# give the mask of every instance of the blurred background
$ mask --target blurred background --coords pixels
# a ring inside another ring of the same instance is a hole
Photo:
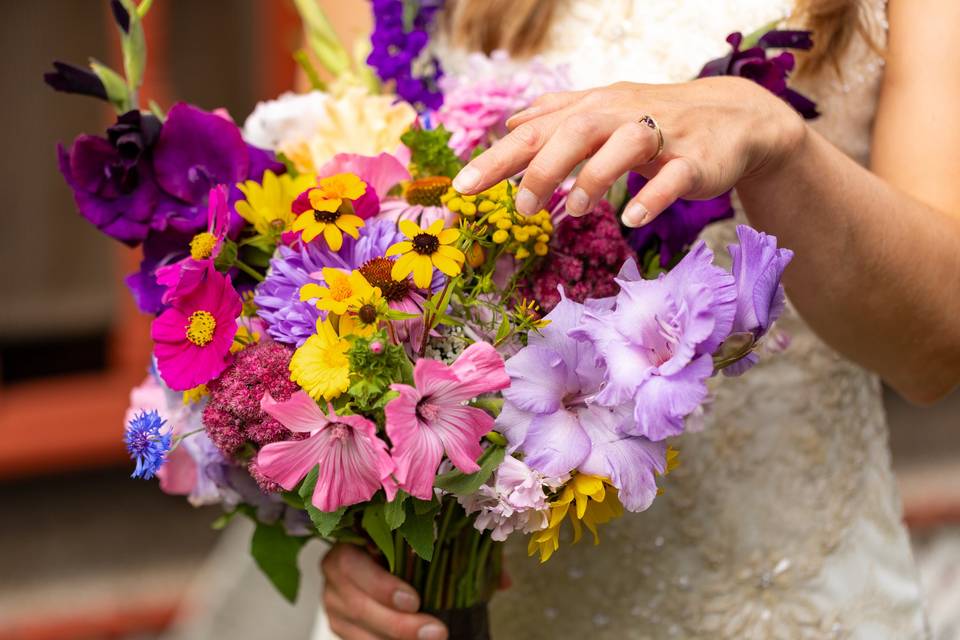
[[[41,81],[54,59],[81,63],[91,56],[116,65],[119,54],[106,0],[4,0],[0,39],[3,95],[0,124],[6,151],[0,158],[6,226],[0,241],[0,495],[0,640],[68,640],[122,638],[307,638],[318,598],[316,562],[320,545],[308,547],[301,560],[305,581],[297,606],[286,605],[252,567],[245,551],[250,532],[239,520],[221,533],[211,529],[217,508],[193,509],[181,498],[163,495],[154,483],[130,480],[130,465],[120,439],[129,390],[143,379],[149,352],[149,319],[136,311],[121,280],[136,267],[137,254],[103,237],[75,213],[72,198],[56,168],[54,149],[82,132],[102,133],[112,114],[98,101],[53,93]],[[293,88],[296,78],[290,53],[300,45],[300,23],[290,0],[157,0],[146,22],[149,57],[145,96],[168,108],[174,97],[211,109],[223,106],[241,123],[257,102]],[[960,393],[929,409],[912,408],[888,393],[893,457],[937,640],[960,640]],[[370,19],[363,4],[320,0],[346,37],[363,37]]]

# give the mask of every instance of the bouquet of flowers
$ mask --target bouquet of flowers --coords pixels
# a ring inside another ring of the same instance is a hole
[[[772,237],[740,225],[730,272],[715,265],[710,248],[692,240],[705,223],[731,215],[730,202],[681,203],[663,219],[681,230],[657,228],[626,238],[611,203],[605,200],[585,219],[565,216],[563,189],[534,217],[517,213],[510,179],[470,197],[454,191],[451,181],[470,155],[503,133],[505,118],[542,92],[564,87],[563,71],[542,67],[526,78],[500,72],[504,59],[479,57],[470,77],[444,77],[437,61],[423,64],[424,33],[437,5],[425,2],[404,14],[402,2],[374,1],[377,23],[370,50],[352,61],[315,4],[298,1],[313,53],[338,79],[327,86],[302,51],[297,55],[316,88],[260,104],[241,130],[227,114],[178,102],[167,111],[137,105],[146,51],[143,23],[151,3],[112,0],[123,48],[123,74],[94,61],[89,71],[58,62],[47,80],[54,88],[108,99],[119,115],[104,137],[82,135],[59,153],[60,167],[82,215],[110,237],[144,250],[141,268],[126,280],[142,311],[153,314],[154,360],[144,383],[132,391],[125,438],[139,478],[158,477],[162,491],[186,496],[195,505],[222,503],[227,513],[216,526],[239,514],[255,520],[252,556],[282,594],[292,600],[298,591],[297,551],[311,538],[352,542],[374,548],[390,571],[412,583],[432,612],[483,609],[499,580],[501,544],[511,535],[527,535],[530,554],[545,562],[560,549],[561,530],[569,526],[577,543],[585,526],[598,542],[598,527],[624,513],[647,510],[678,456],[669,443],[708,399],[707,380],[719,372],[738,376],[757,361],[756,347],[784,306],[780,275],[792,256]]]

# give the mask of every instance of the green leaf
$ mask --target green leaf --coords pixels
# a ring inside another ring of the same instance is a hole
[[[267,525],[263,523],[258,523],[251,542],[251,555],[256,563],[285,599],[292,603],[295,602],[299,590],[300,572],[297,563],[299,553],[308,538],[289,536],[280,524]]]
[[[391,531],[386,521],[384,511],[384,503],[367,505],[364,509],[361,524],[364,529],[387,559],[389,567],[392,573],[395,564],[394,543]]]
[[[481,468],[477,472],[470,474],[465,474],[457,470],[450,471],[437,477],[433,486],[447,491],[456,495],[465,495],[475,492],[488,480],[490,476],[503,460],[506,452],[504,447],[491,445],[483,453],[477,461]]]
[[[422,500],[418,498],[411,497],[410,501],[413,505],[414,509],[414,513],[418,516],[438,512],[441,506],[440,502],[436,499],[432,500]]]
[[[160,105],[154,100],[149,100],[149,110],[162,122],[166,120],[166,115],[164,111]]]
[[[125,80],[116,71],[94,59],[91,59],[89,64],[92,71],[94,72],[104,85],[108,99],[114,107],[119,113],[123,113],[129,110],[130,106],[130,95]]]
[[[388,526],[391,531],[395,530],[401,526],[405,520],[406,514],[404,504],[409,494],[400,490],[394,500],[385,504],[384,509],[385,520]]]
[[[502,319],[497,331],[495,338],[495,344],[499,344],[510,334],[511,328],[511,323],[507,314],[503,314]]]
[[[315,466],[306,476],[297,490],[298,494],[302,501],[302,508],[304,508],[321,537],[328,537],[339,525],[346,511],[346,507],[342,507],[338,510],[333,512],[324,512],[315,507],[312,502],[312,497],[318,477],[319,466]]]
[[[407,501],[406,507],[407,517],[399,529],[400,533],[418,555],[428,562],[432,560],[434,549],[434,525],[435,515],[440,508],[440,503],[430,503],[418,500]],[[418,508],[423,504],[431,504],[431,510],[419,514]]]

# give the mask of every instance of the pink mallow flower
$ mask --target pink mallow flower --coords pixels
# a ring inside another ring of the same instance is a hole
[[[319,466],[319,474],[311,502],[318,509],[327,513],[368,500],[383,486],[389,502],[396,495],[396,485],[391,476],[394,466],[385,444],[377,435],[374,423],[359,415],[337,415],[330,404],[326,415],[304,391],[294,393],[287,402],[277,402],[266,392],[261,401],[261,408],[292,432],[311,434],[304,440],[278,442],[264,446],[257,455],[256,463],[259,473],[290,491],[315,467]]]
[[[218,272],[209,263],[202,279],[202,284],[188,287],[188,292],[183,295],[175,294],[169,307],[153,321],[151,332],[158,369],[163,380],[172,390],[183,391],[208,382],[219,375],[233,361],[230,351],[237,329],[237,321],[242,309],[242,301],[228,277]]]
[[[480,440],[493,426],[494,419],[482,409],[466,406],[466,402],[479,395],[504,389],[510,384],[502,358],[489,343],[478,342],[465,349],[452,366],[430,359],[418,359],[414,369],[415,388],[401,383],[390,386],[401,395],[388,403],[385,409],[387,433],[393,444],[392,454],[397,466],[396,478],[401,488],[416,497],[427,500],[433,497],[433,482],[444,452],[456,468],[465,473],[473,473],[479,469],[476,461],[482,452]]]

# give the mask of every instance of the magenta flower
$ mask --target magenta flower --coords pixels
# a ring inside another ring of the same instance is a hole
[[[266,392],[260,403],[263,410],[293,432],[311,434],[306,439],[268,444],[261,449],[256,460],[259,473],[282,486],[286,490],[292,490],[315,467],[319,466],[319,474],[311,502],[316,508],[325,512],[333,512],[343,507],[367,501],[383,486],[389,502],[396,495],[396,485],[391,476],[395,467],[384,442],[377,437],[375,424],[360,415],[337,415],[330,404],[327,414],[303,391],[293,394],[288,401],[278,403]]]
[[[604,384],[593,400],[607,407],[632,406],[635,423],[627,426],[625,432],[658,441],[682,432],[685,417],[701,405],[707,394],[706,381],[713,373],[712,355],[731,331],[736,309],[736,293],[733,276],[712,264],[713,253],[700,240],[674,269],[655,280],[641,280],[632,261],[627,264],[618,281],[621,288],[610,309],[593,306],[586,309],[581,322],[570,335],[594,345],[604,372]]]
[[[604,383],[604,370],[598,363],[599,355],[592,343],[574,339],[569,333],[581,324],[587,311],[584,306],[562,296],[559,304],[545,317],[551,321],[539,334],[530,334],[528,345],[506,361],[506,370],[511,380],[511,386],[503,392],[505,403],[496,421],[498,429],[508,440],[511,450],[523,453],[525,462],[533,469],[549,477],[558,477],[577,471],[609,478],[620,493],[620,499],[629,511],[641,511],[649,507],[656,495],[656,473],[664,473],[666,445],[632,433],[632,405],[605,407],[594,401]]]
[[[482,409],[466,406],[466,402],[479,395],[504,389],[510,384],[502,358],[489,343],[478,342],[465,349],[451,366],[431,359],[418,359],[414,369],[415,388],[404,384],[390,385],[400,396],[390,401],[385,408],[387,433],[393,444],[392,454],[397,466],[396,475],[399,486],[415,497],[427,500],[433,497],[433,482],[444,452],[456,468],[465,473],[473,473],[479,469],[476,461],[482,452],[480,439],[493,428],[494,419]]]
[[[161,299],[164,304],[169,303],[175,291],[182,295],[192,290],[201,283],[204,275],[219,254],[227,235],[230,219],[230,211],[228,205],[228,189],[226,185],[218,185],[210,189],[208,199],[208,222],[207,231],[197,234],[190,242],[190,255],[178,261],[156,269],[156,284],[167,288]]]
[[[170,307],[154,320],[150,334],[155,343],[154,352],[161,377],[171,389],[183,391],[208,382],[219,375],[231,362],[230,348],[237,330],[236,320],[242,311],[242,302],[228,277],[218,272],[210,264],[203,275],[203,282],[182,293],[175,290]]]

